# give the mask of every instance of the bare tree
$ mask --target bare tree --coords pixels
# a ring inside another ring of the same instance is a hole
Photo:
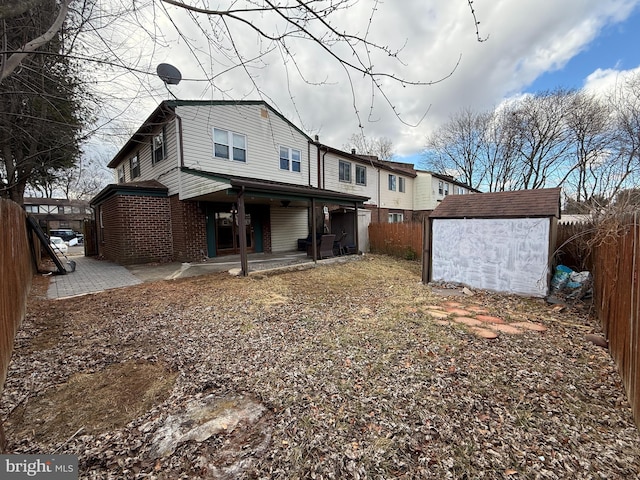
[[[347,143],[343,145],[343,149],[350,151],[354,151],[358,154],[376,156],[378,159],[388,161],[392,160],[394,156],[394,149],[393,142],[389,139],[385,137],[377,138],[368,138],[361,134],[357,134],[353,133],[349,138]]]
[[[490,120],[490,114],[473,112],[470,108],[466,108],[448,118],[450,119],[427,138],[425,154],[425,163],[428,168],[442,174],[452,175],[459,181],[467,184],[474,188],[479,188],[484,181],[487,173],[486,169],[482,168],[483,153],[488,154],[487,141],[487,131]]]

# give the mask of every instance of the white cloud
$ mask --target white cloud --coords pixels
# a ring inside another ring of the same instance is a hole
[[[399,154],[408,155],[421,150],[427,133],[453,113],[465,107],[481,110],[493,108],[506,98],[519,93],[544,72],[563,68],[570,59],[588,46],[605,26],[625,19],[640,0],[564,0],[477,0],[473,3],[480,25],[480,36],[488,36],[487,42],[478,42],[468,3],[463,0],[434,1],[414,0],[393,1],[376,3],[377,10],[369,26],[371,2],[357,2],[335,20],[336,28],[363,34],[369,29],[369,39],[392,49],[401,48],[400,63],[385,55],[374,55],[375,68],[393,72],[399,77],[420,82],[436,81],[448,75],[461,60],[450,78],[431,86],[405,86],[388,79],[381,80],[387,99],[359,74],[352,73],[350,82],[343,68],[326,52],[316,46],[292,42],[296,62],[283,63],[278,51],[273,51],[265,57],[263,69],[250,69],[267,101],[310,134],[319,133],[322,142],[340,148],[361,123],[367,136],[391,138]],[[201,48],[195,54],[186,47],[186,40],[167,33],[172,28],[168,22],[155,17],[166,37],[165,46],[157,44],[145,59],[151,65],[167,61],[179,67],[185,80],[171,91],[181,99],[258,99],[259,94],[242,69],[235,69],[215,79],[213,83],[192,80],[219,73],[233,64],[212,42],[202,42],[201,35],[182,11],[169,7],[172,16],[190,43]],[[138,125],[162,99],[170,98],[160,81],[152,76],[142,81],[144,88],[138,90],[144,101],[134,108]],[[270,45],[258,42],[245,26],[236,37],[238,48],[254,53]],[[587,80],[587,86],[603,81],[614,73],[596,72]],[[296,72],[298,67],[308,81],[323,84],[316,86],[305,83]],[[269,26],[267,17],[256,18],[257,25]]]

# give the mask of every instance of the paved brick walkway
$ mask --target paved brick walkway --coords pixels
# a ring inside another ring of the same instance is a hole
[[[82,256],[74,256],[69,259],[76,262],[76,270],[65,275],[53,275],[47,293],[48,298],[54,299],[102,291],[105,290],[139,284],[143,282],[136,277],[124,267],[113,263]],[[65,266],[67,261],[62,259]]]

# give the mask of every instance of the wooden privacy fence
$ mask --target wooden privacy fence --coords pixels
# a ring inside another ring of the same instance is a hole
[[[35,270],[27,235],[26,220],[26,215],[23,209],[17,204],[9,200],[0,199],[0,349],[0,396],[1,396],[13,348],[15,335],[24,317],[27,297]],[[4,442],[2,427],[0,423],[0,452]]]
[[[595,308],[605,335],[609,342],[609,351],[616,363],[624,384],[636,424],[640,426],[640,338],[640,280],[639,276],[640,264],[640,228],[637,214],[628,217],[614,229],[607,231],[601,227],[595,238],[595,244],[592,251],[593,261],[594,292]]]
[[[369,225],[369,233],[370,249],[372,253],[381,253],[411,260],[416,260],[421,258],[422,250],[422,223],[414,222],[407,223],[373,223]]]

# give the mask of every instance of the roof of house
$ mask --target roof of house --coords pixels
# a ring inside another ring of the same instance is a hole
[[[104,188],[90,200],[90,205],[93,207],[102,203],[107,199],[116,194],[123,195],[156,196],[162,196],[166,197],[169,189],[163,184],[156,180],[146,180],[144,181],[137,181],[125,183],[113,184],[109,184]]]
[[[416,174],[412,164],[380,160],[377,156],[346,152],[336,148],[315,141],[314,143],[321,151],[325,151],[357,162],[366,163],[378,168],[412,177],[416,177]]]
[[[430,218],[511,218],[534,217],[553,217],[560,218],[560,188],[551,188],[549,189],[542,189],[484,193],[465,195],[449,195],[442,201],[430,215]]]
[[[455,180],[455,178],[451,176],[434,172],[433,171],[416,169],[418,174],[428,174],[436,178],[452,184],[453,185],[462,187],[474,192],[480,193],[481,191],[463,182]]]

